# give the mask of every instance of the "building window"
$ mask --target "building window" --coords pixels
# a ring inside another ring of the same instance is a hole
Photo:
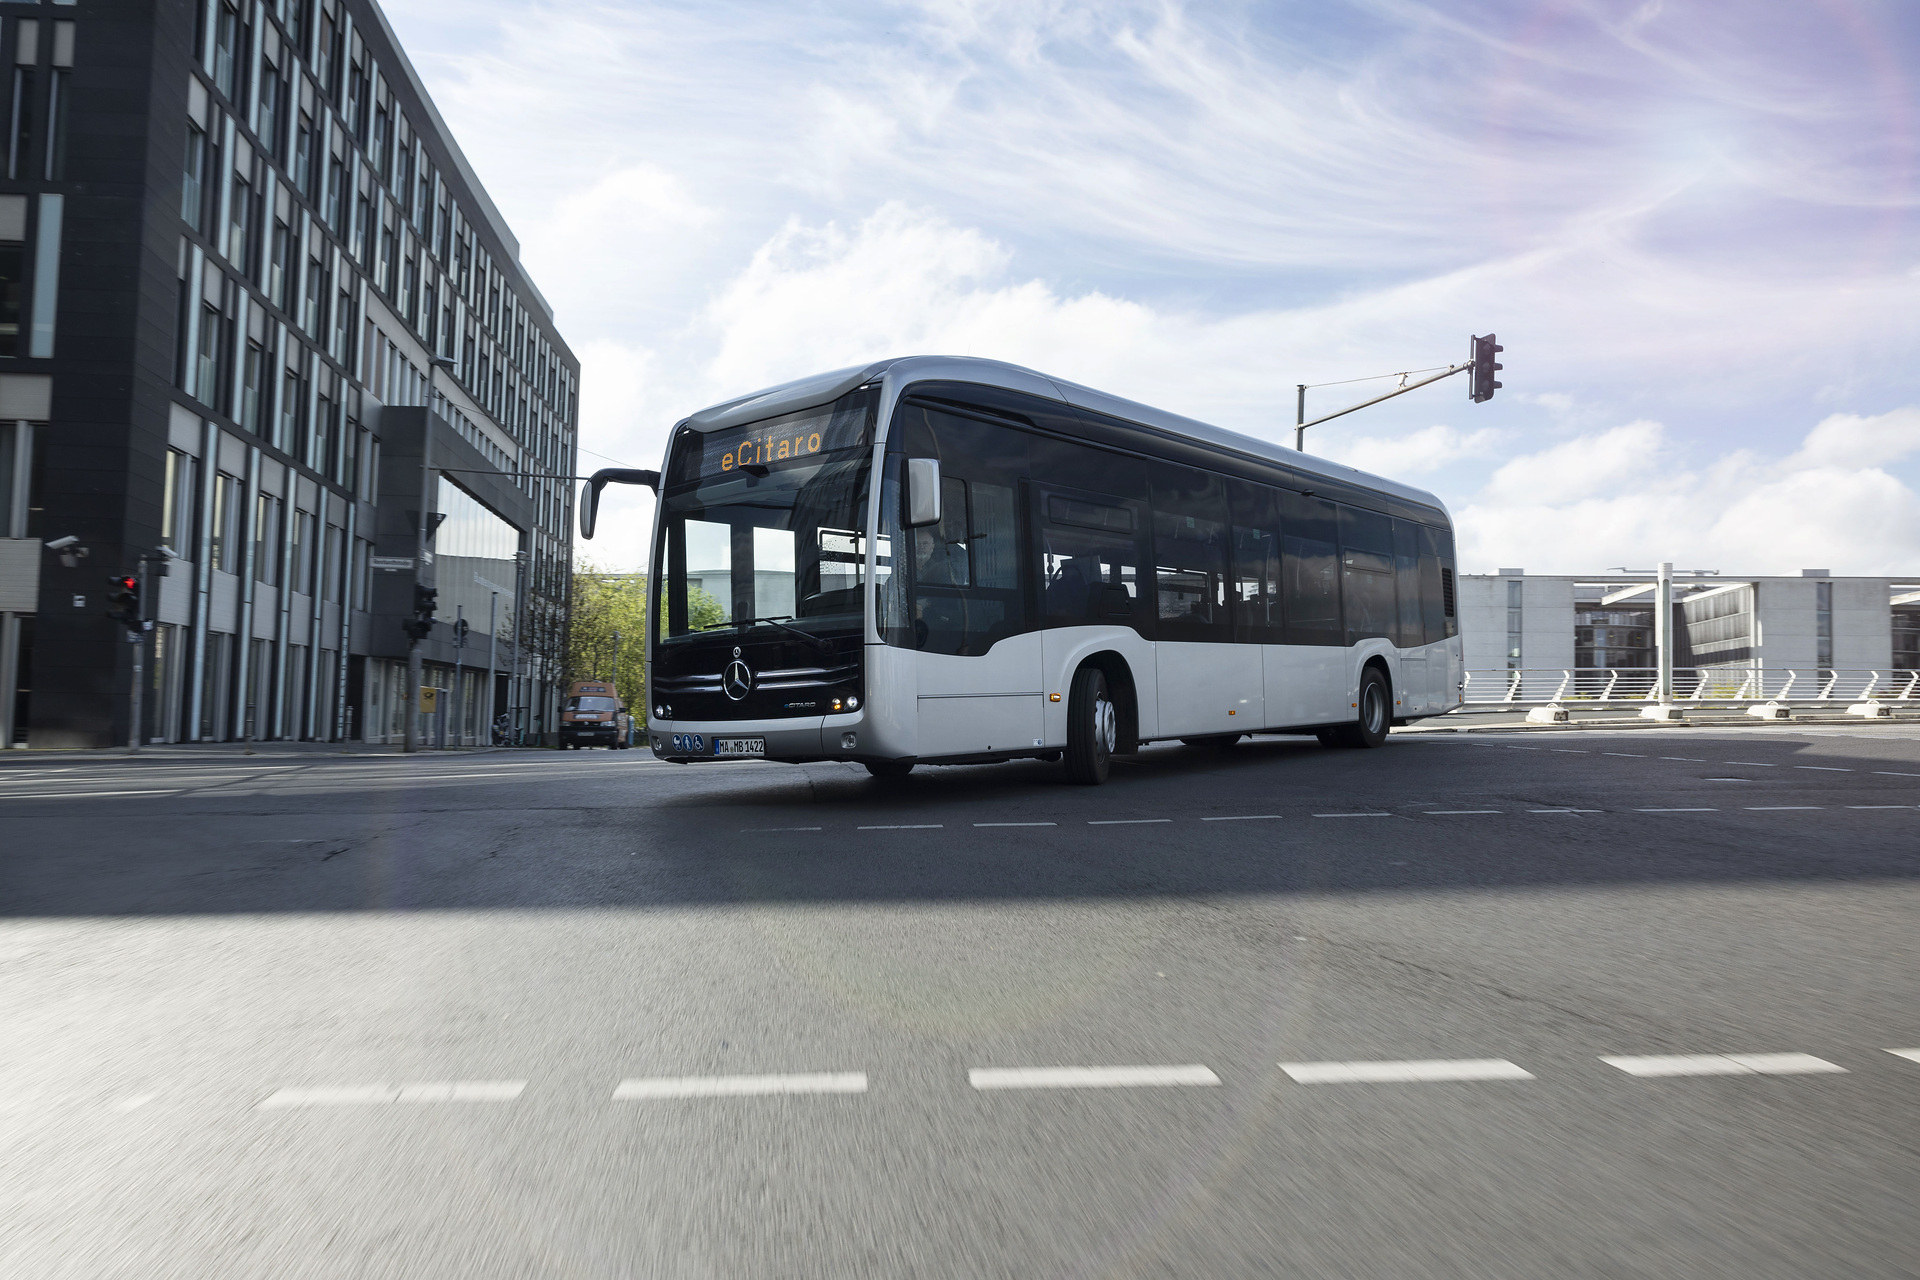
[[[279,127],[283,82],[278,69],[271,61],[262,61],[259,100],[259,126],[257,132],[265,152],[270,156],[277,155],[280,149]]]
[[[1523,657],[1522,635],[1523,607],[1522,603],[1523,583],[1517,580],[1508,580],[1507,585],[1507,668],[1511,670],[1521,669]]]
[[[249,181],[243,176],[236,174],[233,180],[230,201],[230,221],[226,247],[228,260],[241,272],[251,278],[251,230],[255,203],[253,189]]]
[[[262,493],[256,497],[254,536],[254,562],[255,578],[264,585],[275,586],[279,581],[280,526],[283,501],[275,495]]]
[[[315,518],[312,513],[296,509],[291,526],[290,559],[287,567],[293,591],[305,595],[311,595],[313,591],[312,561],[313,557]]]
[[[25,234],[27,202],[25,196],[0,196],[0,357],[21,355],[20,341],[25,284],[26,257]]]
[[[181,219],[197,230],[201,226],[205,197],[205,180],[207,175],[208,143],[207,135],[197,124],[189,123],[183,165],[183,183],[180,208]]]
[[[34,65],[37,61],[38,20],[20,19],[16,28],[16,64],[12,86],[12,113],[13,127],[9,134],[8,177],[15,180],[27,173],[26,166],[32,132],[33,102],[36,88]]]
[[[275,218],[269,250],[267,278],[267,290],[269,299],[273,305],[284,312],[287,308],[287,279],[292,243],[292,229],[290,225]]]
[[[1832,668],[1834,660],[1832,595],[1834,585],[1830,582],[1818,582],[1816,586],[1816,663],[1823,671]]]
[[[169,449],[167,454],[163,496],[161,543],[182,559],[193,559],[195,552],[193,542],[199,491],[198,482],[199,461],[181,450]]]
[[[65,69],[56,68],[50,71],[48,110],[48,131],[44,170],[46,181],[64,180],[64,164],[69,130],[67,120],[69,112],[68,84],[71,73]]]
[[[312,198],[312,189],[314,154],[314,122],[311,115],[303,111],[298,116],[295,132],[294,154],[290,167],[295,187],[303,198]]]
[[[247,431],[258,434],[262,428],[267,354],[264,346],[250,340],[246,345],[242,374],[242,388],[239,421]]]
[[[213,568],[226,573],[235,572],[240,548],[240,522],[242,514],[240,507],[241,481],[224,473],[218,473],[215,480],[210,559]]]
[[[239,14],[224,3],[220,3],[216,13],[213,73],[217,89],[231,101],[236,99],[239,48],[241,23]]]

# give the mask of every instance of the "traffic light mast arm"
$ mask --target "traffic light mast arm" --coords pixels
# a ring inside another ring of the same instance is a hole
[[[1308,421],[1301,421],[1296,424],[1296,449],[1304,452],[1304,432],[1307,428],[1382,402],[1473,368],[1475,362],[1470,361],[1451,366],[1444,371],[1370,399]]]

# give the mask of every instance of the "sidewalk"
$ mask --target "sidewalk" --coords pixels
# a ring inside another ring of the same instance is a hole
[[[355,757],[398,756],[407,755],[399,745],[297,741],[277,741],[248,743],[226,742],[151,744],[131,753],[125,746],[110,748],[65,748],[13,749],[0,752],[0,768],[12,762],[42,761],[55,756],[85,759],[164,759],[226,757],[240,758]],[[416,755],[466,755],[509,752],[554,751],[553,747],[478,747],[422,748]]]

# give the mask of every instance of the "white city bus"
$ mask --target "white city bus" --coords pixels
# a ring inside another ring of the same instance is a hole
[[[1249,733],[1314,733],[1327,746],[1378,747],[1389,727],[1457,706],[1464,662],[1455,619],[1453,540],[1448,515],[1433,494],[997,361],[921,356],[808,378],[708,408],[675,425],[662,472],[602,472],[582,496],[582,533],[590,537],[600,486],[609,479],[657,485],[646,713],[649,744],[662,760],[853,761],[886,778],[926,765],[1063,758],[1070,781],[1102,783],[1112,758],[1155,740],[1230,743]]]

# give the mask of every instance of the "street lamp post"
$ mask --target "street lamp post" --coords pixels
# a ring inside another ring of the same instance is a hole
[[[437,392],[435,372],[443,368],[451,370],[457,366],[450,358],[435,356],[429,363],[427,413],[424,419],[421,447],[421,487],[413,570],[416,602],[427,555],[427,544],[432,532],[431,509],[434,504],[433,472],[431,465],[432,420]],[[419,703],[423,680],[423,656],[421,652],[421,636],[410,635],[408,658],[408,683],[403,699],[406,709],[402,750],[407,753],[418,752],[420,745]]]

